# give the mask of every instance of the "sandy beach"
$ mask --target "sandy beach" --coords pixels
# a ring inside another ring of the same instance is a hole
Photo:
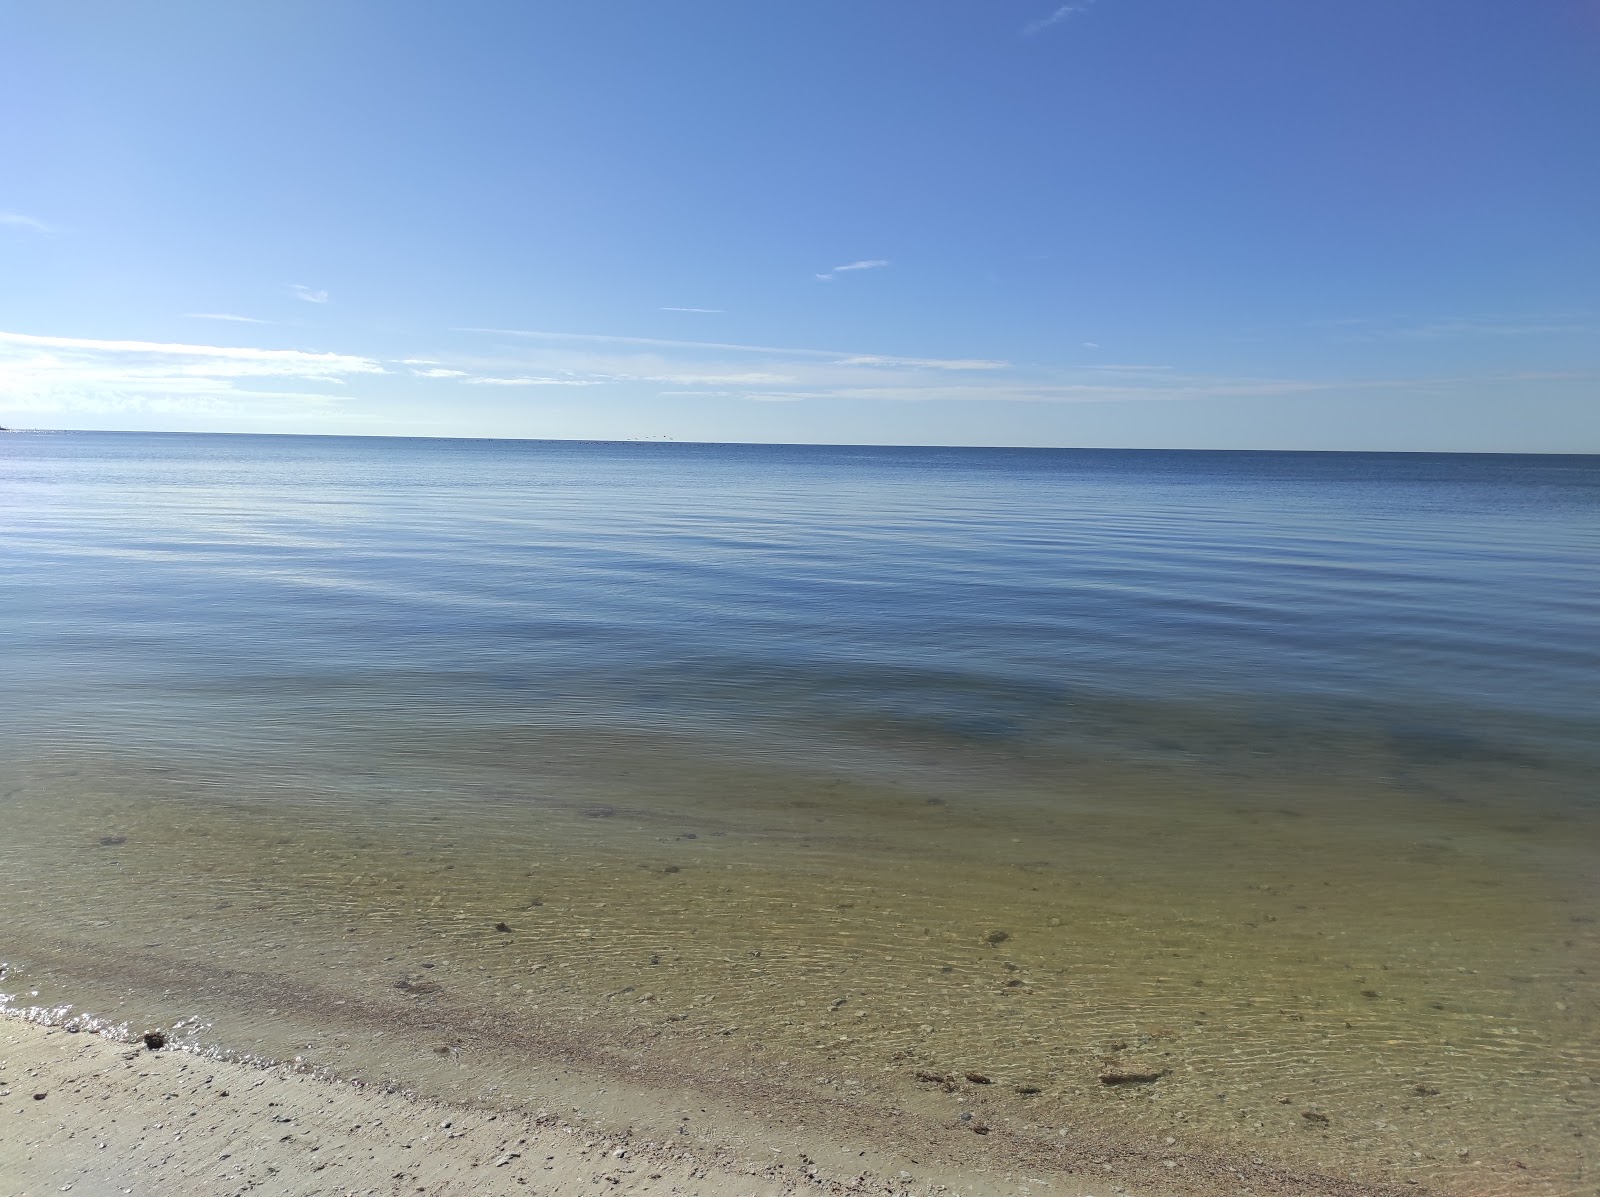
[[[797,1193],[926,1195],[948,1193],[1134,1194],[1193,1195],[1226,1193],[1347,1195],[1399,1192],[1242,1161],[1228,1162],[1164,1143],[1149,1151],[1087,1137],[1048,1153],[999,1127],[982,1136],[901,1110],[892,1127],[854,1138],[827,1124],[826,1110],[803,1110],[797,1095],[773,1090],[775,1125],[752,1112],[743,1129],[723,1126],[717,1138],[685,1130],[680,1143],[655,1142],[619,1125],[607,1133],[544,1109],[489,1109],[442,1102],[395,1088],[346,1083],[283,1066],[252,1066],[10,1018],[0,1025],[0,1180],[8,1194],[150,1195],[523,1194],[568,1194],[616,1191],[710,1197]],[[826,1128],[804,1147],[808,1114]]]

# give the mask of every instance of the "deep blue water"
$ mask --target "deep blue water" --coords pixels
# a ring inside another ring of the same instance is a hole
[[[1331,774],[1507,776],[1583,799],[1600,731],[1600,457],[883,448],[60,433],[0,436],[0,698],[11,734],[68,751],[118,745],[244,754],[330,747],[380,755],[402,742],[413,753],[491,729],[544,727],[665,731],[800,753],[902,746],[1005,760],[1132,759],[1227,773],[1314,770]]]

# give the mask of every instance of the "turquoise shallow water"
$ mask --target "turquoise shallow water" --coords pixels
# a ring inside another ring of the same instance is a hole
[[[1550,1192],[1584,1192],[1595,1166],[1581,1127],[1597,1107],[1596,864],[1600,862],[1600,459],[1559,457],[769,447],[56,433],[0,436],[0,763],[9,886],[0,954],[46,1000],[167,1019],[195,1012],[223,1048],[300,1051],[289,1011],[337,998],[466,1010],[623,1038],[642,1019],[682,1054],[780,1050],[866,1071],[961,1059],[1033,1080],[1066,1118],[1115,1116],[1151,1133],[1178,1121],[1221,1142],[1264,1142],[1310,1163],[1493,1190],[1500,1176]],[[1095,1075],[1106,1059],[1142,1052],[1167,1058],[1172,1079],[1110,1108]],[[322,1062],[426,1072],[363,1041],[357,1019]],[[647,1009],[597,1016],[622,991],[652,994]],[[438,979],[478,952],[472,986]],[[1300,1112],[1331,1104],[1326,1131]]]

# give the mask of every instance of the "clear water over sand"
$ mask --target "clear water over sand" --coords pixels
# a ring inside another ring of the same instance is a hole
[[[0,437],[0,751],[0,952],[15,999],[184,1028],[201,1042],[483,1100],[536,1101],[558,1086],[549,1045],[578,1043],[602,1065],[729,1092],[771,1077],[831,1098],[981,1110],[999,1128],[1067,1141],[1086,1127],[1451,1191],[1585,1193],[1595,1186],[1600,1105],[1600,750],[1600,461],[1584,458],[846,449],[40,434]],[[1161,1073],[1148,1084],[1103,1085],[1106,1069]],[[993,1079],[947,1092],[917,1072]]]

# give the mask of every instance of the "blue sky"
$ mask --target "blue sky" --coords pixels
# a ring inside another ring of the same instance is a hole
[[[0,423],[37,427],[754,441],[1600,452],[1600,0],[1077,0],[873,0],[483,3],[94,3],[11,0],[0,55]]]

